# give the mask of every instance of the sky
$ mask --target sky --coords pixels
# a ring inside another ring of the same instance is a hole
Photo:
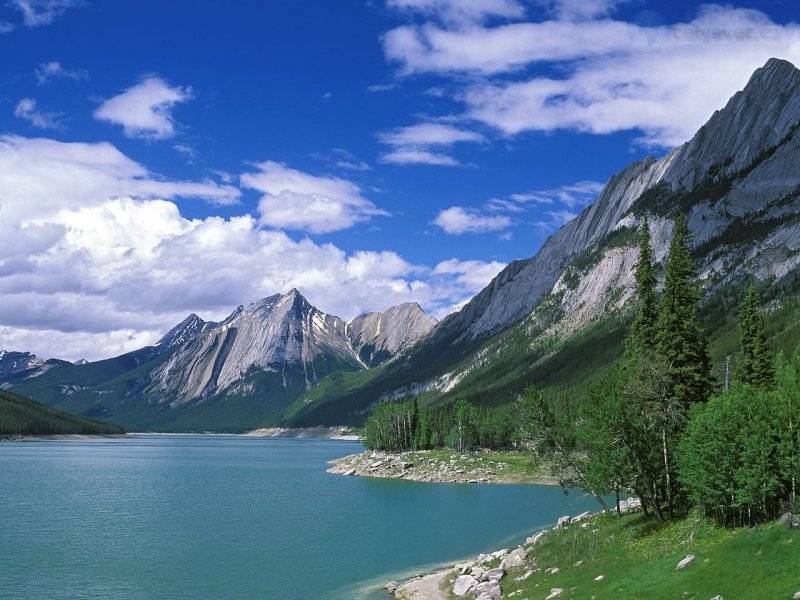
[[[595,199],[610,175],[649,154],[659,156],[686,140],[772,56],[800,63],[798,8],[792,0],[716,4],[610,0],[243,0],[232,3],[204,0],[0,0],[0,349],[29,351],[45,357],[100,359],[151,344],[192,311],[209,320],[221,319],[239,305],[296,287],[319,309],[346,319],[413,300],[439,319],[463,305],[512,260],[533,256],[544,241]]]

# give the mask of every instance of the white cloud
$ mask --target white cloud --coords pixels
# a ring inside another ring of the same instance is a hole
[[[272,228],[302,230],[317,234],[347,229],[360,222],[368,221],[374,216],[384,216],[388,214],[363,197],[360,187],[353,182],[328,175],[312,175],[273,161],[254,164],[258,172],[241,174],[240,181],[244,187],[257,190],[264,194],[259,204],[260,223]]]
[[[39,85],[45,85],[56,79],[70,79],[74,81],[86,81],[89,77],[87,69],[66,70],[58,61],[50,61],[52,62],[41,63],[34,72]]]
[[[391,151],[381,155],[380,160],[385,163],[405,165],[414,164],[424,164],[442,166],[456,166],[460,164],[457,160],[442,152],[431,150],[438,147],[447,147],[462,142],[482,142],[486,139],[479,133],[440,123],[420,123],[414,125],[395,129],[377,134],[378,139],[381,143],[394,147]]]
[[[438,263],[434,269],[434,274],[443,274],[456,276],[457,281],[466,287],[471,289],[480,290],[487,286],[491,281],[507,264],[496,261],[487,262],[472,260],[462,261],[454,258]]]
[[[701,8],[695,18],[684,23],[648,26],[600,17],[615,5],[601,0],[589,3],[560,2],[554,7],[557,19],[495,26],[450,27],[432,24],[399,27],[385,34],[384,48],[387,59],[400,65],[400,74],[427,73],[458,76],[456,98],[464,103],[466,117],[490,126],[509,136],[528,131],[553,131],[564,129],[603,134],[626,130],[643,131],[640,141],[646,145],[673,146],[689,138],[735,91],[742,88],[753,71],[774,56],[800,63],[800,27],[795,23],[776,25],[761,11],[709,5]],[[489,77],[539,66],[547,66],[549,75],[519,75],[500,80]],[[464,80],[459,75],[465,73],[473,76]]]
[[[0,21],[0,34],[3,34],[12,32],[15,28],[15,27],[12,23],[5,21]]]
[[[210,320],[221,319],[237,305],[296,287],[321,309],[344,318],[408,301],[419,301],[427,310],[440,315],[477,292],[486,280],[488,268],[477,262],[435,267],[411,264],[395,252],[359,251],[348,253],[332,244],[318,244],[309,239],[294,240],[282,231],[264,230],[254,216],[186,218],[172,197],[194,195],[210,199],[235,198],[236,190],[208,182],[177,182],[159,178],[106,143],[83,144],[0,136],[0,308],[0,347],[22,349],[46,356],[96,359],[114,355],[155,342],[165,331],[193,311]],[[334,196],[355,190],[336,178],[310,176],[281,166],[252,174],[263,188],[279,193],[289,185],[298,193],[323,193]]]
[[[561,19],[568,20],[578,20],[594,18],[608,15],[611,12],[619,5],[631,1],[629,0],[544,0],[544,4],[549,7],[552,13]]]
[[[460,22],[480,21],[488,17],[515,18],[524,15],[524,6],[516,0],[388,0],[388,5],[395,8],[423,13],[449,21]]]
[[[459,162],[447,154],[414,149],[400,149],[382,154],[379,159],[382,163],[402,165],[423,164],[437,166],[460,166]]]
[[[42,111],[37,108],[37,101],[32,98],[23,98],[16,104],[14,112],[15,116],[29,122],[35,127],[42,129],[59,129],[63,127],[62,120],[63,114],[57,113]]]
[[[603,183],[592,181],[580,181],[575,183],[544,190],[510,194],[509,199],[516,203],[533,203],[539,205],[551,205],[558,203],[570,209],[581,208],[593,202],[604,187]]]
[[[191,88],[173,87],[158,76],[148,76],[139,83],[120,94],[102,103],[93,114],[96,119],[108,121],[123,126],[126,136],[134,138],[163,139],[173,137],[175,133],[175,125],[171,112],[175,105],[193,98]]]
[[[521,216],[525,214],[532,214],[536,220],[533,224],[544,233],[554,231],[576,217],[579,211],[593,202],[603,188],[603,184],[592,181],[580,181],[575,183],[549,189],[511,194],[507,197],[490,199],[479,209],[471,209],[455,206],[440,212],[434,223],[448,233],[457,234],[472,232],[503,230],[517,223],[523,223]],[[510,232],[499,235],[501,239],[510,239]]]
[[[396,129],[390,131],[379,133],[377,137],[380,142],[388,145],[404,147],[431,146],[449,146],[459,142],[479,142],[484,141],[484,137],[478,133],[457,128],[450,125],[435,123],[422,123]]]
[[[199,198],[215,204],[232,204],[237,202],[240,194],[238,188],[217,184],[211,181],[179,181],[169,180],[152,173],[142,165],[130,159],[109,143],[66,143],[48,139],[4,135],[0,137],[0,201],[2,205],[0,223],[22,223],[38,219],[57,210],[99,205],[110,198],[126,196],[141,199]]]
[[[73,7],[79,6],[83,3],[82,0],[10,0],[9,5],[22,13],[23,17],[23,23],[28,27],[33,27],[50,24],[56,19],[63,15],[67,10]]]
[[[439,212],[433,223],[449,234],[476,233],[503,230],[511,225],[511,219],[506,216],[489,216],[478,211],[457,206],[453,206]]]

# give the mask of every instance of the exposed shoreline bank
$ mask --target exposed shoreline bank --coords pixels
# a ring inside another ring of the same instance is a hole
[[[346,456],[330,461],[331,467],[326,471],[337,475],[393,479],[422,482],[439,483],[472,483],[557,485],[557,479],[540,471],[531,470],[524,456],[519,453],[506,453],[485,450],[463,454],[447,450],[424,450],[394,454],[367,450],[360,453]]]
[[[348,441],[360,441],[360,436],[350,433],[351,430],[342,426],[334,426],[330,427],[322,426],[309,428],[282,428],[278,427],[257,429],[241,435],[248,437],[289,438],[311,438],[326,439]]]

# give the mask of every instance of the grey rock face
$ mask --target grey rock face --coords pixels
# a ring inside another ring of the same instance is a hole
[[[0,350],[0,379],[6,378],[23,373],[27,371],[33,371],[40,368],[45,364],[44,360],[28,352],[21,352]]]
[[[317,373],[315,363],[322,357],[332,357],[342,366],[357,370],[361,365],[346,337],[346,323],[337,317],[325,314],[315,308],[295,289],[284,295],[274,295],[237,310],[223,322],[206,329],[200,319],[193,315],[166,336],[167,341],[182,336],[189,338],[154,374],[152,387],[157,391],[171,393],[178,403],[220,392],[239,380],[252,368],[279,373],[286,379],[287,371],[301,372],[308,388],[316,383],[330,371]]]
[[[295,289],[283,295],[277,294],[244,307],[240,306],[221,323],[206,322],[193,314],[167,333],[155,346],[161,351],[174,350],[167,360],[153,372],[149,391],[176,404],[214,395],[237,386],[247,374],[253,370],[275,374],[285,389],[299,380],[304,391],[335,370],[356,370],[382,363],[427,333],[436,322],[416,304],[404,304],[381,313],[373,313],[359,317],[348,323],[335,316],[326,314],[313,306]]]
[[[411,345],[430,331],[437,323],[436,319],[424,312],[417,303],[405,303],[381,312],[370,313],[356,317],[347,324],[347,336],[353,349],[361,360],[368,366],[377,366]]]
[[[633,273],[638,254],[631,233],[648,213],[655,261],[662,262],[666,257],[674,219],[680,210],[685,212],[699,253],[698,269],[709,293],[741,278],[778,279],[800,268],[800,71],[785,61],[772,59],[754,73],[745,89],[733,96],[724,108],[716,112],[692,139],[657,160],[650,157],[634,163],[609,179],[595,202],[549,238],[533,258],[510,263],[496,278],[457,313],[444,319],[422,343],[429,349],[439,344],[443,353],[450,345],[488,338],[513,326],[525,327],[534,344],[537,338],[567,337],[610,311],[621,310],[632,302],[634,286]],[[497,342],[454,370],[431,380],[415,382],[389,394],[436,390],[447,392],[472,370],[500,351],[502,342]],[[630,240],[613,247],[601,246],[611,233],[626,234]],[[668,205],[658,200],[637,203],[646,191],[654,197],[670,197]],[[577,256],[598,255],[579,268],[571,266]],[[681,204],[676,194],[691,198],[691,202]]]

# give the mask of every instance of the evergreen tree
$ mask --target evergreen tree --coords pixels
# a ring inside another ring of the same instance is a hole
[[[673,403],[687,407],[694,402],[703,402],[707,400],[712,390],[709,359],[705,337],[697,315],[697,307],[700,297],[690,243],[690,232],[684,215],[679,215],[674,226],[667,262],[663,293],[661,294],[656,332],[658,352],[665,358],[669,366],[670,387],[668,394]]]
[[[644,216],[639,235],[639,256],[635,271],[636,293],[639,303],[638,311],[633,323],[629,337],[626,341],[626,351],[630,354],[635,354],[644,350],[653,350],[655,340],[655,329],[658,316],[655,269],[652,260],[651,238],[647,216]]]
[[[763,319],[759,309],[759,302],[755,287],[752,283],[748,289],[740,307],[738,316],[742,357],[736,372],[736,378],[743,383],[767,389],[773,385],[775,376],[772,353],[766,336]]]

